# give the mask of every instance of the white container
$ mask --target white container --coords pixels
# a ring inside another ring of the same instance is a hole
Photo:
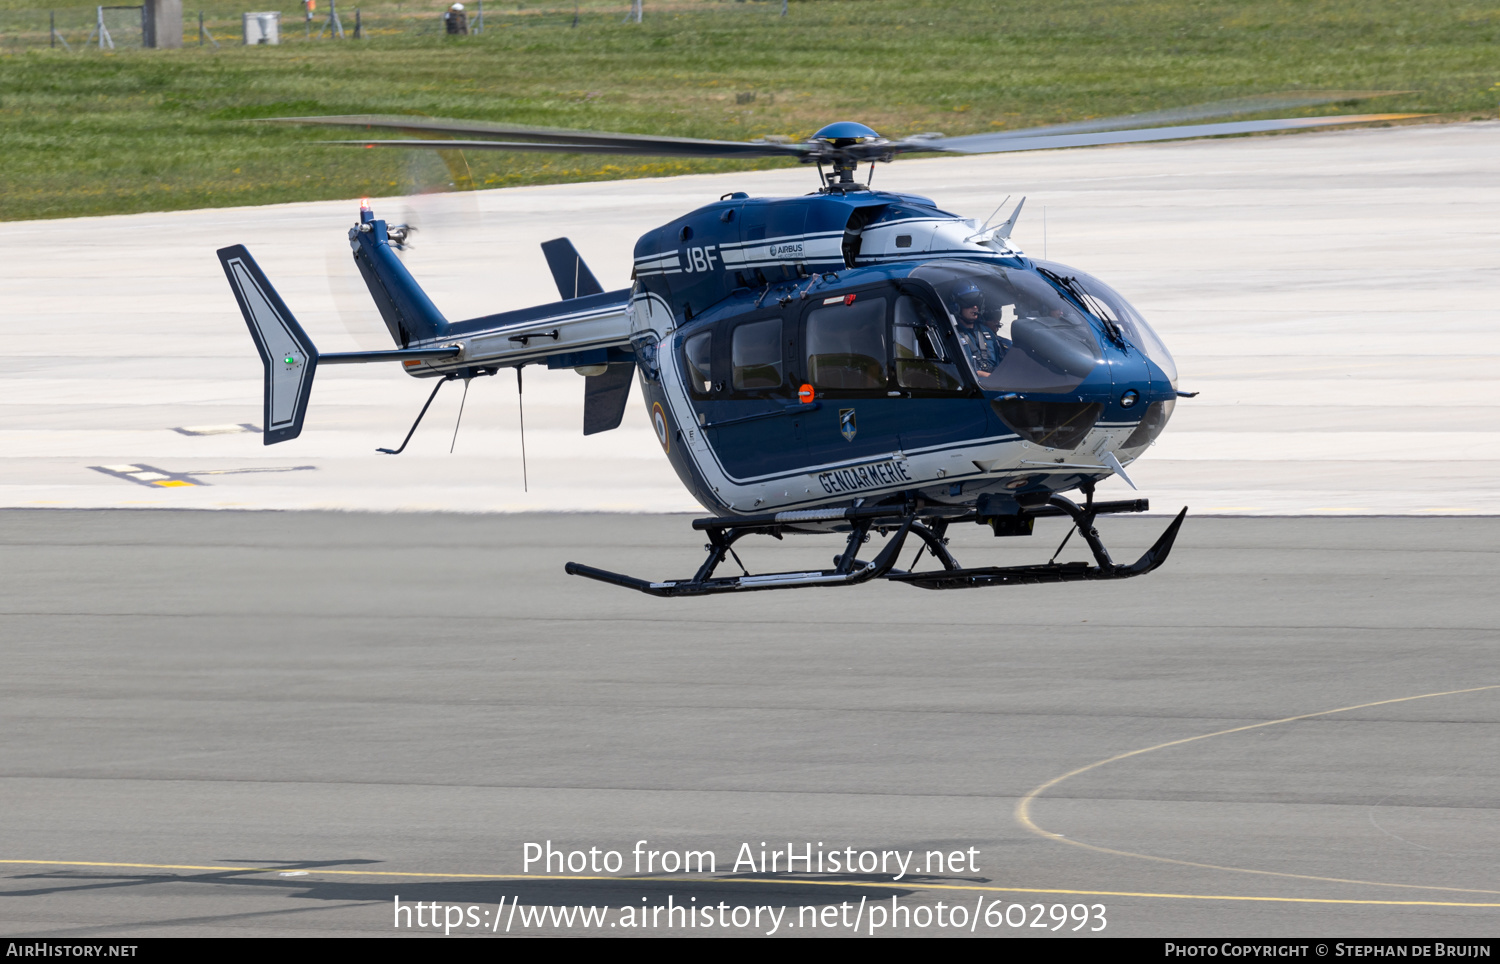
[[[262,44],[275,45],[279,44],[279,29],[280,13],[276,11],[268,12],[247,12],[243,14],[243,36],[245,45],[257,45]]]

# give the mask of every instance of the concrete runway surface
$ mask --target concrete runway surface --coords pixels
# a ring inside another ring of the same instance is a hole
[[[1489,420],[1500,401],[1500,264],[1500,122],[1482,122],[890,163],[875,172],[883,186],[927,194],[945,208],[983,219],[1006,195],[1029,198],[1016,235],[1022,247],[1098,274],[1139,306],[1177,356],[1184,388],[1203,393],[1179,404],[1171,427],[1130,473],[1155,503],[1230,514],[1500,514],[1500,435]],[[529,492],[522,492],[514,377],[474,381],[453,456],[448,453],[461,392],[445,389],[406,454],[392,459],[373,450],[399,442],[430,388],[390,368],[366,366],[321,369],[303,437],[270,448],[241,428],[261,422],[261,367],[213,250],[245,242],[324,351],[386,347],[388,339],[350,260],[345,234],[357,212],[351,201],[0,225],[0,336],[0,506],[472,510],[695,511],[659,449],[637,398],[619,431],[581,437],[582,380],[570,372],[527,372]],[[569,234],[606,287],[626,284],[634,240],[644,231],[731,190],[796,196],[815,185],[810,168],[766,172],[555,186],[375,201],[377,215],[420,224],[409,265],[451,319],[555,300],[538,242]]]
[[[5,665],[0,690],[0,934],[77,938],[164,935],[377,935],[426,931],[393,928],[394,902],[472,906],[485,935],[504,901],[511,933],[665,933],[666,923],[622,931],[619,907],[786,907],[779,934],[839,936],[895,903],[919,916],[875,933],[1035,935],[1033,904],[1085,914],[1084,934],[1174,936],[1493,937],[1500,922],[1500,776],[1495,767],[1500,685],[1497,519],[1189,519],[1172,560],[1153,575],[1119,583],[933,593],[896,585],[665,601],[563,575],[567,559],[661,577],[689,574],[700,553],[682,515],[0,511],[0,627]],[[757,860],[764,849],[915,852],[914,873],[822,873],[811,884],[731,865],[745,842]],[[519,878],[528,841],[567,851],[619,851],[625,880]],[[955,549],[969,565],[1014,563],[1050,552],[1063,527],[1045,519],[1032,539],[995,540],[973,525],[955,533]],[[649,851],[712,850],[717,873],[630,880],[637,840]],[[751,567],[814,565],[838,548],[828,537],[747,549]],[[1102,531],[1122,559],[1154,540],[1162,519],[1109,518]],[[528,914],[581,905],[613,908],[601,927],[522,923]],[[957,907],[1007,913],[1027,926],[955,925]],[[754,925],[674,929],[681,934],[767,933],[771,910]],[[929,851],[962,852],[960,866],[921,867]]]

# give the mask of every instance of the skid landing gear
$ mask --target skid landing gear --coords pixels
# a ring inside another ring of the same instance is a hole
[[[693,528],[708,533],[707,558],[692,579],[655,582],[571,562],[566,563],[565,572],[661,596],[680,596],[819,586],[854,585],[879,578],[934,590],[1127,578],[1145,574],[1165,563],[1188,509],[1184,508],[1145,554],[1132,565],[1115,564],[1093,524],[1099,514],[1147,511],[1147,500],[1094,503],[1090,487],[1083,505],[1054,494],[1045,503],[1020,508],[1021,520],[1067,515],[1088,545],[1096,563],[1077,562],[1008,567],[963,568],[948,550],[944,535],[950,523],[978,521],[973,508],[910,505],[798,510],[733,519],[695,519]],[[780,538],[786,529],[830,524],[848,533],[845,551],[834,558],[833,569],[751,575],[740,563],[743,575],[726,577],[713,575],[728,556],[739,562],[732,545],[745,536],[758,533]],[[911,535],[923,543],[912,566],[927,551],[941,568],[919,571],[895,569],[896,559]],[[873,528],[891,537],[872,561],[859,560],[856,553]]]

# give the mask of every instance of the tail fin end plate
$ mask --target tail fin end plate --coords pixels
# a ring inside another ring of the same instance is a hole
[[[264,442],[268,445],[296,438],[301,432],[318,359],[318,351],[243,244],[220,249],[217,253],[264,365]]]

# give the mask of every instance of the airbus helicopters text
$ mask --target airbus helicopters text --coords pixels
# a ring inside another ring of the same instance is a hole
[[[1010,240],[1024,201],[998,226],[948,212],[926,197],[871,188],[854,177],[860,165],[914,152],[985,153],[1346,124],[1398,115],[1337,116],[1186,125],[1181,121],[1368,95],[1336,93],[1291,95],[1025,131],[951,138],[928,134],[892,142],[861,124],[828,125],[806,141],[721,142],[395,118],[302,118],[298,122],[507,138],[498,140],[365,140],[359,145],[691,156],[783,156],[818,165],[821,187],[802,198],[759,198],[733,192],[644,234],[636,244],[631,287],[605,292],[565,238],[542,245],[562,301],[463,321],[446,319],[393,252],[405,238],[364,204],[348,236],[353,256],[397,347],[390,351],[320,354],[242,245],[217,252],[265,364],[265,442],[270,445],[300,434],[317,365],[397,360],[410,375],[448,381],[543,364],[585,373],[584,431],[587,435],[618,427],[636,382],[658,440],[683,484],[714,516],[693,522],[709,536],[708,559],[688,580],[652,581],[569,562],[568,572],[664,596],[860,583],[879,578],[932,589],[1133,577],[1165,561],[1185,515],[1184,508],[1147,552],[1132,565],[1114,563],[1094,527],[1098,514],[1147,510],[1146,500],[1095,501],[1095,485],[1137,459],[1166,426],[1180,393],[1172,355],[1144,319],[1117,291],[1081,270],[1025,256]],[[1001,536],[1030,535],[1037,517],[1070,517],[1095,561],[965,569],[951,554],[944,534],[952,524],[977,521]],[[846,549],[824,570],[717,577],[716,572],[745,535],[833,531],[846,534]],[[931,566],[897,568],[897,555],[913,536]],[[857,558],[873,530],[889,537],[873,559]]]

